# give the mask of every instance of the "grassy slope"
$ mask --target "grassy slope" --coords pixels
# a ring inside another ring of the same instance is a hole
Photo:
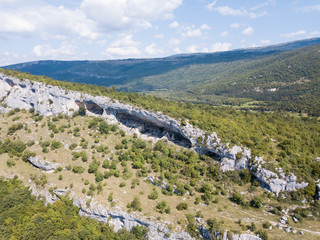
[[[192,124],[206,131],[210,134],[215,131],[224,143],[238,144],[252,148],[253,155],[262,156],[270,163],[270,169],[280,165],[285,171],[294,173],[299,177],[308,181],[313,181],[320,178],[320,163],[316,159],[320,154],[320,123],[316,118],[298,117],[285,113],[273,113],[243,112],[228,108],[218,108],[206,105],[195,105],[188,103],[178,103],[135,93],[131,93],[117,92],[112,89],[101,87],[57,81],[51,79],[5,70],[6,73],[14,75],[20,78],[26,78],[44,82],[49,84],[56,85],[69,89],[78,90],[93,94],[103,95],[120,100],[120,101],[142,107],[149,110],[160,111],[168,115],[177,119],[189,119]]]
[[[276,223],[281,216],[265,212],[272,205],[290,209],[296,206],[297,202],[279,202],[261,189],[252,187],[252,183],[246,183],[238,179],[233,182],[231,177],[221,174],[213,179],[206,174],[197,179],[195,186],[191,186],[193,194],[181,196],[176,195],[168,196],[161,194],[160,188],[156,188],[159,194],[158,200],[151,200],[147,197],[151,192],[154,186],[144,181],[144,176],[136,175],[141,169],[133,169],[132,164],[137,160],[119,160],[116,168],[120,173],[119,177],[112,176],[100,182],[102,190],[99,194],[96,190],[91,193],[97,202],[105,204],[110,208],[120,207],[125,210],[127,205],[136,195],[140,198],[142,205],[141,215],[155,219],[155,217],[171,222],[173,227],[180,226],[186,229],[187,225],[186,214],[195,215],[198,211],[202,212],[204,219],[215,218],[223,222],[220,229],[231,229],[235,231],[242,231],[253,222],[258,229],[262,229],[262,223],[266,221]],[[20,140],[24,142],[36,141],[35,144],[27,148],[48,161],[60,163],[64,166],[81,166],[86,170],[79,175],[69,170],[52,173],[44,173],[36,169],[13,154],[0,154],[0,169],[7,175],[18,175],[26,184],[30,184],[28,180],[32,175],[34,183],[41,184],[40,178],[44,175],[47,182],[43,186],[47,188],[53,184],[59,188],[63,188],[72,186],[72,190],[79,196],[85,197],[90,192],[90,183],[96,186],[100,185],[95,181],[95,175],[87,172],[89,166],[95,159],[101,163],[108,158],[118,159],[118,152],[127,152],[138,158],[145,150],[140,153],[131,151],[133,137],[129,136],[121,137],[119,131],[102,134],[95,128],[88,128],[92,117],[77,117],[72,119],[60,118],[54,120],[47,118],[35,122],[33,114],[23,111],[11,115],[1,114],[0,123],[0,139]],[[212,160],[200,161],[195,154],[186,163],[178,160],[176,154],[182,153],[180,149],[171,145],[167,147],[175,162],[174,166],[183,169],[189,166],[189,172],[194,167],[209,164],[203,169],[208,169],[213,165]],[[267,206],[259,209],[248,207],[242,207],[234,204],[228,199],[234,191],[242,192],[246,202],[259,195]],[[56,150],[51,150],[47,153],[43,153],[41,143],[54,140],[70,145],[74,143],[80,144],[82,137],[88,142],[88,148],[77,147],[74,151],[62,147]],[[203,183],[210,183],[213,187],[213,196],[214,202],[209,201],[209,205],[195,204],[196,198],[203,195],[199,189]],[[163,157],[161,153],[151,152],[159,156],[149,163],[147,159],[144,165],[148,176],[155,176],[160,177],[163,173],[169,171],[165,165],[160,172],[154,168],[154,161]],[[295,225],[290,219],[290,223],[296,230],[305,229],[316,232],[319,228],[319,222],[309,219]],[[165,200],[172,210],[170,214],[161,214],[155,211],[156,204]],[[271,238],[291,239],[292,237],[281,230],[275,229],[267,232]],[[50,135],[55,131],[47,128],[49,122],[56,125],[57,130],[61,126],[71,124],[62,132],[55,133],[53,139]],[[28,124],[13,134],[8,135],[8,128],[13,124],[17,123]],[[87,151],[88,162],[83,162],[81,158],[73,159],[72,152]],[[192,179],[185,176],[178,171],[172,170],[178,181],[185,184]],[[124,139],[128,140],[128,149],[116,150],[116,146]],[[175,208],[180,201],[188,204],[188,210],[179,211]],[[108,147],[108,151],[99,153],[93,146],[103,145]],[[302,239],[314,239],[316,235],[306,232]],[[131,186],[132,179],[138,179],[140,183],[133,190]],[[133,175],[127,179],[124,174],[125,165]],[[113,203],[105,201],[111,192],[113,193]],[[78,126],[80,136],[74,137],[74,130]],[[105,169],[100,165],[97,172],[111,171],[109,169]],[[125,187],[118,187],[121,182],[127,183]],[[8,167],[8,160],[16,164]],[[98,144],[94,142],[97,137],[101,140]],[[237,224],[238,219],[242,219],[242,225]],[[152,147],[151,143],[147,143],[147,149]],[[63,180],[59,180],[59,175],[63,175]],[[85,185],[85,180],[89,180],[89,185]],[[164,156],[168,161],[172,158]],[[243,182],[240,186],[235,183]],[[219,192],[223,190],[223,195]]]
[[[269,101],[268,108],[272,110],[279,109],[291,111],[300,111],[319,116],[320,112],[319,103],[320,105],[320,69],[320,45],[308,47],[282,53],[276,54],[262,59],[246,61],[239,61],[228,63],[206,64],[194,65],[171,71],[161,75],[147,77],[136,83],[129,83],[128,89],[137,90],[150,85],[154,86],[155,90],[149,93],[175,100],[181,100],[219,105],[224,103],[239,104],[233,98],[249,98],[261,101]],[[269,91],[272,89],[276,89],[276,91]]]

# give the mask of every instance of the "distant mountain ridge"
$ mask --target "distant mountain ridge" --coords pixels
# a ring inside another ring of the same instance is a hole
[[[209,53],[182,54],[161,58],[112,60],[100,61],[40,61],[11,65],[3,68],[27,72],[37,75],[44,75],[55,79],[81,83],[94,84],[107,87],[116,86],[118,90],[147,93],[173,100],[220,105],[230,105],[244,109],[266,110],[270,111],[281,110],[303,113],[320,117],[320,38],[309,39],[257,48],[241,49],[223,52]]]
[[[144,91],[147,89],[137,89],[123,88],[123,86],[134,81],[140,80],[146,77],[162,74],[185,66],[189,66],[195,64],[208,64],[232,62],[239,60],[253,60],[258,59],[278,53],[295,49],[316,44],[320,44],[320,38],[308,39],[286,43],[257,48],[241,49],[223,52],[209,53],[180,54],[162,58],[138,59],[111,60],[99,61],[60,61],[50,60],[30,62],[5,66],[2,68],[17,70],[37,75],[44,75],[55,79],[75,82],[86,83],[108,86],[116,85],[121,89],[139,91]],[[151,86],[149,90],[154,90]]]

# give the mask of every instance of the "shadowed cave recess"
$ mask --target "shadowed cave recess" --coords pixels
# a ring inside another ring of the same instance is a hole
[[[138,129],[140,133],[153,137],[159,138],[166,137],[171,141],[178,145],[188,148],[192,148],[192,144],[190,140],[177,131],[173,131],[175,130],[170,128],[160,121],[156,121],[155,119],[149,120],[145,118],[144,119],[132,114],[129,114],[126,110],[117,109],[109,107],[104,109],[100,106],[92,101],[87,101],[81,102],[77,101],[78,106],[85,105],[87,111],[99,115],[103,115],[104,112],[111,115],[115,116],[118,121],[124,125],[130,128],[134,128]]]

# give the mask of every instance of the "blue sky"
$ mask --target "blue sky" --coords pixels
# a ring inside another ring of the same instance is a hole
[[[320,37],[320,0],[314,0],[184,0],[38,0],[0,0],[0,66],[28,61],[54,59],[59,60],[98,60],[132,58],[143,58],[160,57],[183,53],[224,51],[233,49],[255,47],[315,37]]]

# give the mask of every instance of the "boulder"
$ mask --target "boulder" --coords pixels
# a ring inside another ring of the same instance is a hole
[[[300,221],[294,216],[292,216],[292,218],[294,222],[294,223],[298,223]]]
[[[159,222],[152,221],[146,219],[142,220],[134,215],[121,211],[109,210],[105,207],[99,204],[97,204],[92,200],[88,207],[85,200],[78,198],[74,198],[73,203],[76,206],[80,208],[79,213],[81,216],[88,217],[98,220],[98,221],[107,222],[114,226],[114,230],[118,231],[123,228],[130,230],[135,226],[143,226],[149,229],[148,235],[148,239],[162,239],[166,238],[166,233],[170,233],[170,239],[193,239],[188,233],[183,231],[179,232],[171,232],[168,226]]]
[[[285,216],[282,216],[280,220],[281,225],[282,224],[286,224],[288,220],[289,219]]]
[[[41,169],[45,171],[52,171],[56,169],[61,166],[60,164],[56,163],[52,163],[48,161],[42,160],[40,157],[36,156],[34,157],[29,157],[28,160],[31,164],[37,168]]]

